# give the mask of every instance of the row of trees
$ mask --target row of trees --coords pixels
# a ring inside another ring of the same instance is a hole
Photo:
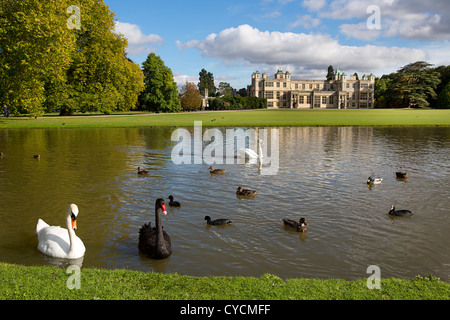
[[[428,63],[423,61],[419,61],[407,65],[395,72],[376,79],[375,86],[375,107],[380,108],[405,108],[407,107],[420,108],[428,107],[446,109],[450,108],[450,66],[441,66],[434,68]]]
[[[127,40],[114,32],[115,22],[114,14],[102,1],[92,0],[79,0],[75,6],[70,0],[47,1],[35,0],[1,0],[0,8],[0,101],[7,104],[12,114],[29,114],[37,117],[48,111],[59,109],[62,115],[70,114],[77,110],[109,113],[118,110],[128,110],[136,105],[139,94],[144,88],[144,76],[139,66],[126,57]]]

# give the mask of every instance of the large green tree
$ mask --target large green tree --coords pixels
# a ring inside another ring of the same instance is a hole
[[[74,110],[97,111],[109,113],[115,110],[127,110],[134,107],[138,96],[143,87],[143,76],[139,66],[126,58],[125,50],[127,46],[126,38],[114,32],[115,17],[112,11],[100,0],[77,0],[75,4],[68,0],[49,1],[31,0],[1,0],[0,8],[0,99],[9,106],[13,113],[25,113],[37,116],[48,110],[61,109],[61,114],[71,114]]]
[[[198,88],[201,95],[205,95],[205,89],[208,89],[208,96],[215,96],[217,88],[215,86],[214,81],[214,77],[212,73],[207,71],[204,69],[202,69],[199,74],[199,77]]]
[[[75,39],[71,31],[66,24],[68,17],[65,10],[69,6],[68,1],[64,0],[55,2],[35,0],[24,0],[20,1],[8,0],[1,0],[0,5],[0,96],[2,103],[6,103],[13,114],[26,113],[36,116],[43,114],[43,103],[45,99],[45,84],[49,81],[60,82],[65,80],[65,73],[71,61],[70,54],[74,49]]]
[[[143,68],[145,88],[140,97],[140,104],[142,109],[158,112],[179,112],[181,109],[181,105],[178,92],[177,85],[174,81],[171,69],[165,65],[162,59],[154,53],[150,53],[143,64]]]
[[[392,87],[394,99],[400,101],[404,107],[429,107],[429,98],[435,98],[436,96],[435,89],[440,82],[439,73],[430,67],[433,65],[423,61],[418,61],[407,65],[400,69],[397,73],[393,75]]]
[[[444,88],[440,93],[437,99],[437,102],[436,107],[440,109],[450,109],[450,82],[448,82],[446,86]]]

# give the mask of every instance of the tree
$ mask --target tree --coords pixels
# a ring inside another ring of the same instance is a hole
[[[447,84],[438,96],[437,101],[436,107],[440,109],[450,109],[450,82],[447,83]]]
[[[202,69],[199,74],[199,77],[198,88],[201,95],[205,95],[205,89],[208,89],[208,95],[210,96],[214,96],[217,90],[214,84],[214,77],[212,73],[208,72],[204,69]]]
[[[143,64],[143,68],[145,88],[140,97],[141,105],[143,105],[144,109],[157,112],[180,112],[181,106],[177,86],[173,79],[173,75],[171,69],[166,66],[161,58],[154,53],[150,53]]]
[[[181,108],[184,110],[188,110],[188,111],[197,109],[201,107],[202,100],[201,99],[200,93],[197,89],[196,85],[194,83],[190,82],[186,82],[185,86],[182,89],[182,91],[180,95],[181,104]]]
[[[404,106],[409,107],[425,107],[429,106],[428,98],[436,98],[435,90],[440,81],[438,72],[430,68],[432,64],[422,61],[418,61],[407,65],[400,69],[395,75],[393,81],[393,89],[398,99],[402,101]]]
[[[233,89],[229,83],[224,82],[220,82],[219,85],[219,91],[221,95],[232,95]]]
[[[247,97],[247,89],[245,88],[240,88],[238,92],[239,96],[243,97]]]
[[[27,113],[33,116],[38,116],[44,113],[43,103],[45,99],[45,81],[53,81],[57,82],[64,81],[65,73],[70,63],[70,52],[74,49],[75,39],[71,31],[66,26],[67,16],[65,10],[69,5],[67,0],[62,0],[55,3],[46,1],[32,0],[15,1],[11,0],[1,0],[0,5],[0,78],[1,98],[10,108],[12,114]]]
[[[69,0],[50,1],[28,0],[1,0],[0,8],[0,97],[10,108],[13,113],[26,113],[36,117],[49,110],[60,109],[62,115],[71,114],[74,110],[97,111],[109,113],[115,110],[128,110],[133,107],[143,86],[143,76],[139,66],[126,58],[125,51],[128,40],[114,32],[115,20],[113,12],[100,0],[78,0],[76,6]],[[73,16],[68,7],[76,7],[80,15],[78,23],[72,28]]]
[[[331,64],[328,68],[328,72],[326,77],[326,81],[327,80],[329,81],[333,79],[334,75],[334,69],[332,65]]]

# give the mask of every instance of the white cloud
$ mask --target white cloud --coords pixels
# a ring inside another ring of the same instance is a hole
[[[136,55],[150,52],[154,49],[153,45],[162,43],[163,39],[159,36],[155,34],[146,35],[141,31],[140,27],[134,24],[126,23],[117,21],[115,27],[115,32],[122,34],[128,39],[128,46],[127,53],[131,55]]]
[[[317,27],[321,23],[320,19],[312,17],[311,15],[304,15],[299,17],[298,18],[295,22],[294,22],[289,25],[289,29],[290,27],[291,29],[299,26],[303,26],[305,28],[309,29]]]
[[[340,30],[341,32],[349,37],[358,39],[363,40],[373,40],[380,36],[382,30],[378,29],[370,29],[367,27],[367,23],[359,23],[357,24],[344,24],[340,25]]]
[[[304,1],[303,2],[303,6],[307,7],[309,11],[318,11],[323,8],[326,4],[326,0],[306,0]]]
[[[388,37],[400,37],[404,39],[423,40],[427,41],[446,40],[450,37],[450,1],[446,0],[423,1],[421,0],[333,0],[327,7],[318,13],[320,18],[328,18],[340,20],[351,19],[361,19],[365,22],[372,14],[367,12],[367,8],[372,5],[378,6],[380,10],[381,26],[382,32],[379,34]],[[346,24],[341,29],[346,35],[350,36],[354,35],[356,38],[363,39],[367,37],[368,33],[362,33],[363,30],[357,25],[354,26],[360,31],[354,31],[350,30],[350,24]]]
[[[242,61],[252,65],[266,65],[277,66],[281,64],[300,67],[305,65],[307,69],[325,70],[330,64],[337,65],[346,70],[357,70],[367,72],[374,72],[375,70],[401,66],[414,61],[423,60],[426,56],[424,51],[416,49],[368,45],[362,46],[348,46],[342,45],[336,40],[327,35],[317,34],[313,35],[301,33],[261,31],[248,25],[242,25],[236,28],[229,28],[222,31],[218,34],[213,33],[200,41],[196,40],[183,44],[178,42],[179,49],[194,48],[199,50],[203,56],[220,59],[226,62],[237,61]]]

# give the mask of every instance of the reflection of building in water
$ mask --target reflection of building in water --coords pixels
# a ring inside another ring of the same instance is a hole
[[[273,79],[268,77],[266,73],[261,74],[257,71],[252,74],[252,83],[250,87],[249,93],[251,97],[257,97],[266,98],[268,103],[268,108],[300,108],[355,109],[374,108],[374,92],[375,76],[372,74],[363,76],[361,80],[357,80],[355,75],[349,77],[338,69],[331,80],[292,80],[289,71],[284,72],[279,68]]]

